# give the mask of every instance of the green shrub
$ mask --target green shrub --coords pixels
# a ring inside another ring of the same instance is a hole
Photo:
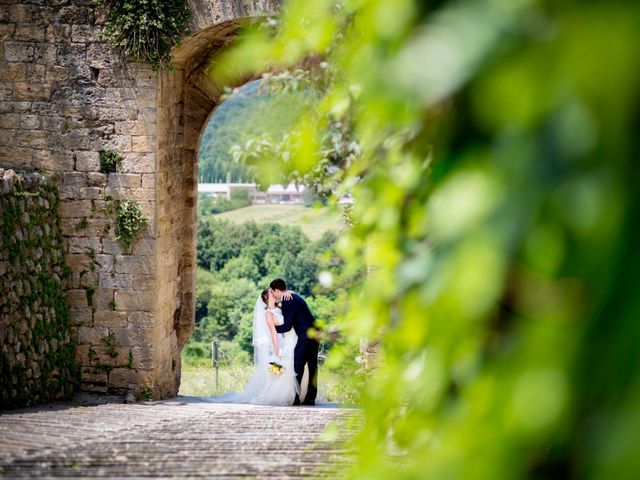
[[[171,60],[171,50],[187,32],[187,22],[190,16],[190,10],[187,3],[183,0],[95,0],[100,4],[106,6],[108,10],[107,19],[102,35],[107,40],[115,47],[120,48],[124,54],[138,60],[146,61],[152,64],[155,69],[170,66]]]
[[[101,172],[105,173],[109,173],[116,172],[118,167],[123,159],[122,155],[118,151],[114,150],[104,150],[99,152],[100,164],[100,168]]]

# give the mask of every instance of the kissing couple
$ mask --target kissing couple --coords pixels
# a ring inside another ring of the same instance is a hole
[[[278,277],[270,283],[270,287],[264,290],[257,299],[254,310],[253,321],[254,370],[250,380],[243,391],[207,398],[207,402],[246,403],[268,405],[315,405],[317,393],[317,361],[319,344],[315,338],[308,337],[309,329],[314,328],[315,318],[304,299],[287,289],[286,282]],[[304,399],[300,399],[302,382],[305,366],[308,370],[308,385]]]

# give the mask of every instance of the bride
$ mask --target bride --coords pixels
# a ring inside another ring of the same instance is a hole
[[[300,387],[296,379],[294,368],[294,351],[297,341],[297,336],[293,329],[283,334],[281,342],[275,329],[275,325],[282,325],[284,319],[281,309],[275,305],[276,299],[271,289],[265,289],[257,299],[254,311],[253,326],[254,369],[251,379],[242,392],[235,392],[205,399],[210,402],[245,403],[269,405],[291,405],[295,397],[300,394]]]

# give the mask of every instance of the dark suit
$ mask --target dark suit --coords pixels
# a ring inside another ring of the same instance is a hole
[[[314,402],[317,394],[317,365],[318,349],[319,345],[317,341],[308,337],[307,333],[308,329],[313,327],[315,319],[304,299],[293,293],[293,298],[290,300],[282,300],[282,309],[284,320],[283,325],[275,326],[277,333],[285,333],[293,328],[298,336],[297,343],[294,352],[294,368],[298,382],[301,384],[304,370],[305,363],[308,367],[309,373],[309,384],[305,398],[303,403],[309,403]],[[295,400],[299,401],[297,395]]]

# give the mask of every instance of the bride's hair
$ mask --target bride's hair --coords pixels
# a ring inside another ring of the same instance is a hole
[[[269,288],[268,288],[264,290],[263,290],[260,296],[261,296],[261,298],[265,304],[266,305],[268,305]]]

